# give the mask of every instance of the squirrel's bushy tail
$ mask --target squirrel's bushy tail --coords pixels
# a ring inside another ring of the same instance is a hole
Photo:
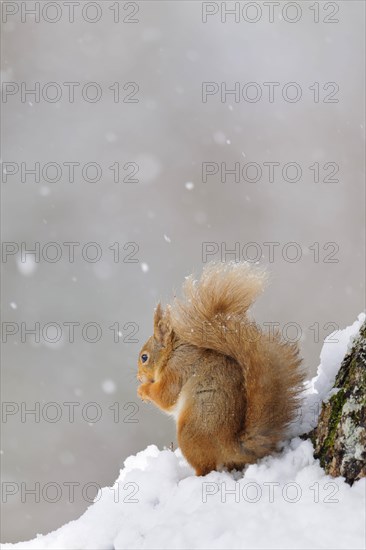
[[[181,339],[195,346],[213,350],[235,359],[243,370],[246,406],[245,428],[241,438],[241,445],[244,453],[257,458],[275,449],[276,445],[284,436],[285,429],[295,416],[304,375],[300,368],[301,363],[297,346],[283,341],[278,333],[265,334],[256,324],[247,318],[247,311],[264,287],[266,280],[266,275],[264,271],[248,263],[210,263],[204,268],[201,278],[197,281],[191,276],[186,279],[183,299],[175,299],[170,309],[170,321],[174,330]]]
[[[199,281],[195,280],[192,275],[186,278],[183,288],[184,296],[183,300],[175,299],[170,309],[170,316],[172,325],[176,333],[184,340],[195,346],[214,350],[238,359],[244,349],[253,345],[249,338],[244,338],[243,331],[247,332],[251,329],[255,329],[255,325],[249,321],[246,315],[249,308],[263,289],[267,278],[265,271],[244,262],[240,263],[217,263],[211,262],[205,266]]]

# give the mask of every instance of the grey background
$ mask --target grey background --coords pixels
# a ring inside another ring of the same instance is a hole
[[[96,344],[84,341],[78,326],[73,344],[68,342],[66,327],[57,345],[29,336],[22,343],[20,333],[7,339],[2,351],[2,400],[30,408],[56,401],[63,412],[60,421],[52,423],[41,415],[39,424],[29,414],[23,423],[19,412],[2,422],[2,480],[26,485],[27,489],[55,481],[63,488],[61,500],[52,504],[43,498],[11,496],[3,506],[2,541],[17,541],[45,533],[80,515],[88,506],[79,489],[89,482],[111,486],[125,458],[154,442],[161,448],[175,441],[175,424],[152,406],[141,404],[136,397],[136,356],[151,331],[153,309],[159,299],[166,301],[178,288],[186,275],[203,267],[202,242],[225,243],[228,250],[255,241],[263,252],[260,263],[269,267],[272,283],[253,310],[258,322],[297,323],[301,328],[301,350],[310,376],[316,372],[322,342],[335,326],[343,327],[353,322],[364,306],[364,188],[364,2],[337,2],[339,23],[324,23],[324,3],[319,3],[320,22],[315,24],[307,2],[301,2],[301,20],[291,24],[277,16],[272,24],[263,5],[263,16],[257,23],[221,21],[218,14],[202,24],[200,2],[139,2],[138,24],[114,23],[109,2],[100,2],[103,18],[94,24],[83,21],[77,9],[74,23],[68,23],[65,7],[58,23],[20,21],[19,13],[2,26],[2,81],[22,83],[99,82],[104,94],[99,103],[86,103],[77,91],[73,105],[64,96],[58,103],[20,101],[19,93],[2,103],[3,161],[20,163],[98,162],[104,173],[99,183],[84,182],[79,171],[74,183],[67,182],[66,169],[60,182],[34,181],[30,175],[23,184],[18,174],[2,184],[2,236],[4,241],[26,244],[59,242],[63,252],[60,261],[22,264],[17,254],[2,264],[3,322],[26,323],[27,327],[54,322],[99,323],[103,333]],[[202,183],[202,163],[269,162],[297,162],[303,167],[302,181],[289,183],[278,177],[270,184],[264,175],[259,183],[221,181],[216,177]],[[202,104],[201,89],[203,81],[235,83],[259,82],[264,96],[258,103],[221,101],[218,94]],[[84,260],[77,249],[74,263],[69,262],[63,242],[99,243],[103,257],[96,264]],[[108,87],[118,81],[139,83],[138,103],[114,103]],[[338,103],[315,103],[309,87],[318,81],[321,87],[328,82],[339,83]],[[139,164],[138,183],[114,182],[109,165],[131,162]],[[338,183],[314,183],[310,164],[339,163]],[[133,249],[123,250],[124,243],[137,242],[139,263],[115,262],[109,246],[119,241],[123,259]],[[110,326],[119,322],[124,339],[131,330],[127,322],[138,324],[137,343],[114,342]],[[282,84],[296,81],[304,93],[297,103],[286,102],[281,96]],[[288,242],[297,242],[303,254],[297,263],[284,260],[281,252]],[[82,418],[81,407],[95,401],[103,414],[95,424]],[[273,103],[268,102],[264,82],[281,82]],[[334,248],[322,249],[329,242],[337,243],[336,264],[323,261]],[[70,503],[65,482],[79,482],[74,503]],[[69,422],[65,402],[77,402],[74,423]],[[265,242],[279,242],[272,263]],[[121,415],[115,423],[110,407],[118,401]],[[317,241],[321,252],[317,263],[310,248]],[[314,337],[314,323],[318,323],[319,339]]]

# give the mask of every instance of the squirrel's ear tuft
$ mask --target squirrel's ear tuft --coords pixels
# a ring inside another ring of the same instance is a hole
[[[155,310],[154,317],[154,336],[158,329],[159,323],[162,320],[163,316],[163,309],[162,311],[161,303],[159,302]]]
[[[164,312],[162,308],[160,302],[155,310],[154,321],[154,337],[157,342],[164,347],[167,343],[170,335],[172,331],[171,326],[169,320],[169,315],[168,311]]]

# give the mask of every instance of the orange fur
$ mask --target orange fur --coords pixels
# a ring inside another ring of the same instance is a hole
[[[199,281],[188,278],[184,286],[184,300],[177,299],[163,311],[159,303],[154,316],[154,333],[141,350],[138,365],[138,378],[142,383],[137,393],[143,400],[150,400],[164,411],[175,416],[177,421],[178,442],[184,455],[200,476],[221,467],[240,469],[275,450],[286,434],[286,429],[295,416],[304,375],[301,369],[297,346],[283,341],[279,334],[264,334],[256,324],[247,318],[247,310],[264,287],[265,273],[245,263],[211,264],[206,265]],[[148,359],[142,362],[144,354]]]

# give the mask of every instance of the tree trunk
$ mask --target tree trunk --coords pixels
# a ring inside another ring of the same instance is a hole
[[[335,392],[327,402],[323,403],[318,425],[309,435],[313,443],[315,451],[314,456],[319,459],[321,465],[327,473],[333,476],[343,476],[350,485],[356,480],[366,476],[366,320],[361,327],[359,335],[354,342],[351,350],[345,357],[336,378],[334,386]]]

